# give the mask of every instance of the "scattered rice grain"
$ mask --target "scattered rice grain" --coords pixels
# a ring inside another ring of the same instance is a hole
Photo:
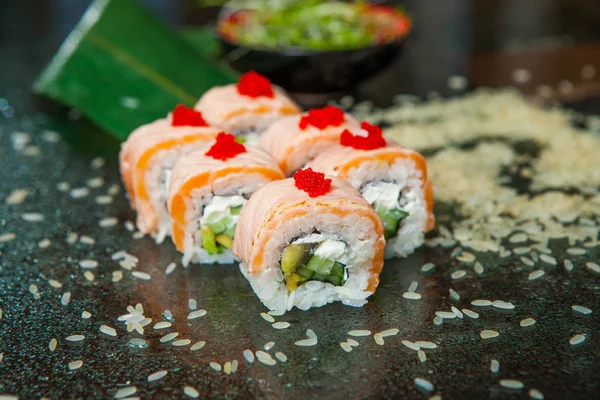
[[[484,330],[480,332],[480,337],[485,340],[488,339],[495,338],[499,336],[499,334],[497,331],[491,330]]]
[[[381,332],[381,336],[385,338],[385,337],[392,336],[396,335],[399,331],[399,329],[393,328],[389,329],[388,329]]]
[[[500,385],[506,388],[518,390],[523,388],[524,386],[523,382],[519,381],[520,380],[508,379],[503,379],[499,381]]]
[[[273,323],[275,322],[275,318],[269,314],[264,312],[263,312],[260,314],[262,318],[268,322]]]
[[[203,309],[201,309],[189,313],[188,317],[186,318],[189,320],[199,318],[205,316],[207,313],[207,311]]]
[[[102,218],[98,223],[98,226],[102,228],[105,228],[112,227],[118,224],[118,219],[113,217]]]
[[[522,327],[526,327],[534,325],[537,321],[535,319],[531,318],[527,318],[520,321],[520,326]]]
[[[382,346],[383,344],[384,346],[384,340],[381,334],[382,333],[375,333],[374,335],[374,339],[375,343]]]
[[[173,272],[176,268],[177,264],[173,262],[169,264],[166,269],[165,272],[167,275]]]
[[[425,352],[422,350],[418,350],[417,353],[418,357],[420,361],[421,362],[425,362],[427,358]]]
[[[498,373],[500,369],[500,364],[498,360],[492,359],[490,365],[490,371],[493,373]]]
[[[348,353],[352,351],[354,349],[346,342],[340,342],[340,346],[344,351]]]
[[[422,298],[422,295],[418,293],[414,292],[404,292],[402,295],[403,298],[413,300],[418,300]]]
[[[165,377],[168,373],[168,371],[166,370],[162,370],[151,374],[147,377],[147,381],[150,382],[158,381],[159,380]]]
[[[426,391],[431,392],[434,390],[434,385],[429,381],[425,379],[421,378],[415,378],[414,381],[415,385],[419,388]]]
[[[243,355],[246,361],[251,364],[254,362],[254,355],[252,351],[248,349],[247,349],[243,351]]]
[[[578,334],[574,336],[569,340],[570,345],[574,346],[579,344],[585,341],[586,339],[586,335],[584,334]]]
[[[600,265],[594,262],[587,262],[586,264],[586,268],[596,273],[600,273]]]
[[[471,318],[473,319],[477,319],[479,318],[479,314],[478,313],[473,311],[469,309],[462,309],[461,311],[466,315]]]
[[[531,281],[532,280],[536,280],[540,278],[544,275],[545,275],[545,271],[540,269],[532,272],[528,275],[528,279]]]
[[[592,310],[589,308],[584,306],[576,305],[572,305],[571,307],[573,311],[574,311],[581,314],[586,315],[592,314]]]
[[[151,275],[147,273],[139,271],[133,271],[132,274],[132,276],[138,279],[143,280],[149,280],[151,279]]]
[[[82,367],[83,365],[83,361],[81,360],[75,360],[77,361],[69,362],[68,365],[68,369],[71,370],[76,370]]]
[[[367,330],[352,330],[348,332],[348,336],[359,337],[367,336],[371,335],[371,331]]]
[[[127,386],[129,387],[124,387],[117,390],[114,397],[116,399],[122,399],[130,396],[136,393],[137,391],[137,387],[135,386]]]
[[[206,342],[204,341],[201,341],[197,342],[193,345],[190,347],[190,351],[194,351],[202,349],[205,346]]]
[[[457,280],[463,278],[466,274],[467,272],[464,270],[456,270],[458,271],[454,271],[451,275],[451,277],[453,280]]]

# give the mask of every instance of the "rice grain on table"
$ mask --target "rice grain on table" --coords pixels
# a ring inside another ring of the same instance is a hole
[[[75,244],[78,240],[79,236],[78,233],[74,232],[72,232],[68,234],[66,238],[66,242],[69,244]]]
[[[512,243],[522,243],[527,241],[528,239],[527,235],[523,233],[516,233],[509,237],[509,242]]]
[[[316,338],[307,338],[309,339],[304,339],[296,341],[295,344],[297,346],[304,347],[308,347],[316,345],[318,342]]]
[[[231,366],[231,372],[234,373],[237,371],[238,367],[238,360],[236,359],[232,361]],[[286,359],[287,361],[287,358]]]
[[[535,265],[535,263],[530,259],[526,257],[520,257],[521,262],[522,262],[526,265],[531,267]]]
[[[82,367],[83,365],[83,361],[81,360],[77,360],[68,363],[68,369],[71,370],[76,370]]]
[[[276,322],[272,324],[272,327],[275,329],[280,330],[289,328],[292,325],[288,322]]]
[[[461,311],[470,318],[475,319],[479,318],[479,314],[478,313],[473,311],[469,309],[462,309]]]
[[[22,204],[26,199],[29,194],[30,194],[31,190],[27,189],[19,188],[20,189],[15,189],[11,191],[11,193],[7,196],[5,200],[5,204],[10,205],[15,205]]]
[[[512,303],[500,300],[496,300],[492,302],[492,305],[493,307],[502,309],[511,310],[515,308],[515,307]]]
[[[91,237],[86,235],[82,235],[79,239],[79,242],[84,244],[93,245],[95,244],[95,239],[94,239]]]
[[[31,294],[35,294],[39,292],[37,285],[33,284],[30,284],[28,289]]]
[[[418,287],[418,283],[415,281],[413,281],[410,285],[407,291],[410,292],[414,292],[416,291]]]
[[[529,397],[535,400],[544,400],[544,394],[537,389],[533,388],[528,391]]]
[[[92,178],[91,178],[86,181],[87,186],[91,188],[98,188],[104,185],[104,179],[101,177],[94,177]]]
[[[166,370],[162,370],[151,374],[147,377],[147,381],[150,382],[158,381],[159,380],[165,377],[168,373],[168,371]]]
[[[500,364],[498,360],[492,359],[490,365],[490,371],[493,373],[498,373],[500,369]]]
[[[466,271],[464,270],[456,270],[458,271],[454,271],[451,275],[451,277],[453,280],[457,280],[462,278],[466,275]]]
[[[586,268],[596,273],[600,273],[600,265],[594,262],[587,262],[586,264]]]
[[[23,213],[21,216],[22,219],[27,222],[40,222],[44,220],[44,215],[40,213]]]
[[[196,351],[201,349],[205,346],[206,342],[204,341],[200,341],[198,342],[197,342],[190,347],[190,351]]]
[[[49,348],[52,353],[55,349],[56,349],[58,341],[54,338],[52,338],[49,343]]]
[[[585,341],[586,339],[586,335],[584,334],[578,334],[574,336],[569,340],[570,345],[574,346],[579,344]]]
[[[271,341],[269,342],[268,342],[263,346],[264,350],[268,351],[275,346],[275,342]]]
[[[420,350],[420,347],[416,344],[410,341],[406,340],[402,340],[401,343],[406,347],[414,351],[416,351]]]
[[[498,383],[502,386],[509,389],[513,389],[517,390],[521,389],[525,386],[524,385],[521,381],[512,379],[503,379]]]
[[[163,321],[156,323],[153,327],[153,329],[158,330],[168,328],[172,326],[172,325],[170,322]]]
[[[437,311],[435,312],[436,316],[437,316],[444,319],[453,319],[457,317],[457,316],[458,315],[453,312],[441,311]]]
[[[557,260],[553,257],[546,254],[540,254],[539,259],[540,257],[540,260],[548,264],[553,265],[557,265]]]
[[[264,312],[263,312],[260,314],[262,318],[268,322],[273,323],[275,322],[275,318],[269,314]]]
[[[70,190],[69,195],[71,198],[76,199],[82,198],[87,196],[90,192],[90,190],[86,187],[78,187],[80,188],[75,188]]]
[[[71,299],[71,292],[66,292],[61,296],[61,300],[60,301],[63,306],[67,306],[69,303]]]
[[[586,315],[592,314],[592,310],[589,308],[584,306],[578,305],[572,305],[571,307],[573,311],[581,314]]]
[[[221,365],[218,363],[214,362],[210,362],[209,366],[214,370],[218,372],[220,372],[222,369]]]
[[[537,321],[535,319],[531,318],[527,318],[520,321],[520,326],[522,327],[526,327],[534,325]]]
[[[438,326],[442,324],[443,324],[443,318],[437,315],[436,315],[433,320],[434,325]]]
[[[374,339],[375,343],[382,346],[383,344],[384,346],[384,339],[381,334],[382,333],[375,333],[374,335]]]
[[[436,349],[438,348],[437,344],[429,341],[417,341],[413,343],[419,347],[419,348],[424,349]]]
[[[284,353],[280,352],[276,352],[275,355],[275,356],[278,360],[282,362],[286,362],[288,359],[286,355]]]
[[[100,328],[100,331],[105,334],[111,336],[117,336],[117,334],[116,330],[112,327],[106,325],[102,325]]]
[[[347,338],[346,343],[353,347],[357,347],[359,346],[359,342],[351,338]]]
[[[206,315],[207,313],[207,311],[203,309],[198,310],[194,311],[193,311],[189,313],[187,319],[190,320],[202,317]]]
[[[246,361],[251,364],[254,362],[254,356],[253,352],[249,349],[245,349],[243,352],[243,355]]]
[[[464,316],[462,312],[457,308],[453,306],[451,306],[451,310],[458,318],[463,319]]]
[[[92,269],[97,267],[98,265],[98,261],[89,259],[85,259],[78,262],[81,268]]]
[[[172,340],[180,334],[178,332],[174,332],[165,335],[160,338],[159,340],[161,343],[165,343],[170,341]]]
[[[183,394],[184,394],[188,397],[192,398],[193,399],[197,399],[200,394],[196,389],[190,386],[184,386],[183,389]]]
[[[74,334],[76,335],[71,335],[65,338],[65,340],[72,342],[77,342],[81,341],[85,339],[85,336],[80,334]]]
[[[114,397],[116,399],[122,399],[131,396],[137,392],[137,387],[135,386],[127,386],[129,387],[124,387],[117,390]]]
[[[426,263],[419,269],[423,272],[428,272],[434,269],[435,267],[436,266],[432,263]]]
[[[399,329],[395,328],[390,328],[392,329],[383,330],[385,331],[380,332],[382,337],[394,336],[395,335],[399,332]]]
[[[51,244],[51,241],[48,239],[46,238],[38,242],[38,247],[44,249],[44,248],[48,248]]]
[[[499,336],[499,334],[497,331],[493,330],[484,330],[480,332],[480,336],[483,340],[495,338]]]
[[[132,271],[132,276],[135,278],[142,280],[149,280],[152,278],[150,274],[144,272],[138,271]]]
[[[531,252],[531,249],[527,247],[517,247],[512,250],[514,254],[518,255],[522,255],[527,254]]]
[[[425,379],[421,378],[415,378],[414,381],[415,385],[420,389],[424,390],[425,391],[432,392],[434,389],[434,385],[429,381]]]
[[[98,158],[94,158],[90,163],[90,165],[92,169],[98,169],[102,168],[105,164],[105,159],[101,157],[96,157]]]
[[[351,346],[346,342],[340,342],[340,346],[344,351],[348,353],[352,351],[353,350],[352,346]]]
[[[112,272],[112,282],[116,283],[123,279],[123,275],[122,271],[118,270]]]
[[[85,271],[84,274],[85,279],[91,282],[95,280],[95,275],[90,271]]]
[[[584,255],[586,254],[586,250],[582,248],[568,248],[566,251],[568,254],[578,256]]]
[[[422,298],[421,294],[414,292],[410,292],[404,292],[402,295],[403,298],[413,300],[418,300]]]
[[[16,238],[16,234],[11,232],[7,233],[5,233],[1,235],[0,236],[0,243],[3,243],[11,241],[15,239]]]
[[[358,337],[368,336],[371,335],[371,331],[367,330],[352,330],[348,332],[347,332],[349,336]]]
[[[425,362],[427,359],[425,352],[422,350],[418,350],[417,353],[418,357],[420,361],[421,362]]]
[[[228,361],[224,363],[224,365],[223,370],[226,375],[230,375],[232,367],[231,368],[231,363],[232,362]]]
[[[118,224],[118,219],[113,217],[107,217],[102,219],[98,222],[98,226],[102,228],[107,228],[112,227]]]
[[[456,291],[451,288],[450,287],[449,292],[450,298],[453,300],[458,301],[460,300],[460,296]]]
[[[540,269],[532,272],[528,274],[528,280],[536,280],[545,275],[545,271]]]
[[[94,200],[96,204],[105,205],[110,204],[114,201],[113,200],[112,196],[106,195],[98,195],[100,196],[96,196]]]
[[[480,262],[476,262],[474,266],[474,272],[479,275],[483,274],[484,270],[484,269],[481,263]]]
[[[81,318],[84,319],[89,319],[92,315],[91,313],[85,310],[84,310],[81,315]]]
[[[119,261],[119,265],[123,268],[127,270],[131,270],[135,268],[137,265],[133,260],[129,259],[124,259]]]
[[[165,272],[167,275],[172,273],[176,268],[177,264],[173,262],[169,264],[166,269]]]
[[[315,332],[311,329],[307,329],[306,334],[307,337],[311,339],[317,339],[317,336]]]

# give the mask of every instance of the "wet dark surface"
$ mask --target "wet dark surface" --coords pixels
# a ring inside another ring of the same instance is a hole
[[[479,278],[468,264],[462,266],[469,274],[458,281],[449,276],[460,264],[450,259],[451,249],[421,249],[407,259],[387,261],[377,293],[364,308],[356,309],[335,304],[305,312],[295,310],[275,319],[292,323],[290,328],[278,331],[258,315],[265,311],[236,267],[195,266],[184,270],[180,264],[170,276],[165,274],[166,265],[180,258],[170,243],[156,246],[150,238],[133,239],[122,223],[135,220],[121,189],[110,205],[95,205],[94,197],[105,194],[112,184],[120,184],[117,159],[118,143],[83,120],[70,121],[62,110],[55,112],[29,95],[29,84],[65,34],[66,15],[56,5],[72,2],[25,2],[2,4],[6,12],[0,13],[0,93],[14,109],[15,115],[4,106],[4,116],[0,116],[0,210],[0,234],[15,233],[15,240],[0,243],[0,306],[4,312],[0,321],[0,393],[29,398],[112,398],[119,387],[135,385],[141,398],[184,398],[183,385],[194,386],[204,398],[391,398],[425,399],[436,393],[447,399],[474,398],[508,399],[527,398],[527,389],[537,388],[549,399],[597,399],[600,364],[599,278],[582,266],[600,258],[597,248],[580,257],[571,257],[576,269],[568,274],[561,265],[566,243],[552,243],[558,267],[545,266],[546,276],[533,282],[525,278],[531,268],[523,266],[515,255],[504,259],[488,254],[477,254],[486,271]],[[420,69],[410,52],[402,62],[413,68],[412,85],[393,89],[424,94],[430,90],[448,91],[446,77],[460,71],[449,67],[455,58]],[[142,335],[127,332],[117,317],[127,313],[126,306],[141,303],[152,323],[146,327],[147,349],[132,349],[126,342]],[[362,345],[347,354],[339,346],[351,329],[370,329],[373,333],[396,327],[400,331],[379,347],[371,336],[357,339]],[[270,352],[283,351],[289,360],[271,367],[260,363],[248,364],[241,355],[244,349],[260,350],[269,340],[277,343]],[[151,281],[136,280],[110,256],[122,248],[141,259],[136,269],[151,274]],[[85,186],[87,178],[102,176],[106,183],[79,200],[57,190],[57,182],[69,182],[72,188]],[[480,319],[447,320],[440,327],[431,323],[436,311],[449,310],[451,305],[476,310]],[[29,156],[12,148],[11,136],[15,131],[28,132],[41,151],[39,156]],[[179,338],[208,342],[203,349],[195,351],[158,342],[166,332],[180,332]],[[401,340],[437,342],[438,349],[426,351],[428,361],[420,362],[415,352],[401,345]],[[470,306],[472,299],[506,300],[517,306],[511,311]],[[209,362],[223,363],[236,359],[241,363],[237,372],[229,376],[211,369]],[[5,198],[16,188],[32,189],[24,204],[6,205]],[[304,338],[307,327],[314,330],[320,339],[317,347],[297,348],[293,342]],[[168,308],[176,316],[172,328],[158,331],[151,328]],[[78,262],[83,259],[97,259],[94,282],[87,281]],[[209,313],[193,321],[186,320],[190,297]],[[66,243],[68,233],[93,236],[95,245]],[[430,380],[436,387],[432,394],[417,390],[413,381],[417,376]],[[507,378],[524,381],[524,390],[503,389],[497,382]],[[401,298],[413,280],[424,299],[416,301]],[[46,128],[61,133],[60,143],[48,143],[41,137]],[[483,342],[478,335],[483,328],[499,330],[500,337]],[[25,222],[20,216],[27,212],[43,213],[43,222]],[[108,216],[119,218],[119,225],[102,229],[97,222]],[[572,312],[572,304],[586,305],[594,311],[589,317]],[[147,383],[148,374],[164,369],[170,373],[158,382]],[[569,346],[569,339],[577,333],[587,333],[587,341],[577,346]],[[600,112],[592,98],[577,105],[587,112]],[[103,323],[117,329],[117,338],[98,332]],[[95,157],[105,157],[107,166],[94,170],[89,164]],[[428,275],[419,271],[425,262],[434,262],[438,267]],[[71,334],[85,334],[84,342],[70,343],[64,339]],[[66,364],[79,359],[84,361],[83,368],[70,372]],[[61,295],[70,290],[73,299],[66,307],[60,304]],[[538,323],[522,329],[518,322],[530,316]],[[122,270],[124,277],[119,283],[111,282],[112,271]],[[500,361],[500,373],[490,373],[490,359]],[[426,42],[413,53],[436,53]],[[42,297],[36,300],[28,288],[36,284]],[[46,279],[56,279],[64,284],[60,289],[51,287]],[[461,295],[459,302],[449,299],[449,287]],[[52,337],[59,341],[54,353],[47,348]],[[46,238],[52,242],[49,248],[39,248],[37,243]],[[395,82],[393,69],[381,82]],[[452,211],[439,206],[439,220]],[[89,320],[80,318],[85,309],[93,315]],[[421,26],[422,37],[427,37],[426,26]],[[365,86],[364,94],[378,90]]]

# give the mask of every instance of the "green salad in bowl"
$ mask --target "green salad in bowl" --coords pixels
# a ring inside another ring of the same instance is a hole
[[[411,22],[407,15],[401,11],[390,7],[375,5],[363,2],[353,2],[310,0],[252,0],[228,2],[217,25],[217,31],[222,38],[236,45],[252,48],[270,50],[279,50],[293,48],[316,51],[349,50],[390,42],[403,38],[410,30]]]

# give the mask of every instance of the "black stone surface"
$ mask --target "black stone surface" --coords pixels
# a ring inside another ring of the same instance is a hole
[[[105,194],[110,184],[120,184],[117,159],[118,143],[83,120],[69,121],[65,112],[31,98],[29,84],[66,33],[64,11],[73,5],[68,1],[3,2],[0,14],[0,94],[16,112],[4,107],[5,116],[0,116],[0,235],[13,231],[17,238],[0,244],[0,306],[4,312],[0,321],[0,393],[17,395],[24,399],[111,398],[119,387],[135,385],[141,398],[184,398],[183,385],[195,386],[203,398],[425,399],[432,395],[418,390],[412,381],[418,376],[430,380],[443,399],[526,399],[528,388],[537,388],[549,399],[597,399],[600,364],[599,279],[581,266],[600,257],[597,248],[584,257],[574,258],[575,270],[568,275],[560,265],[535,282],[525,280],[517,256],[505,259],[483,258],[486,271],[481,278],[472,273],[456,282],[448,275],[456,269],[446,249],[421,249],[407,259],[387,261],[377,293],[364,308],[356,309],[336,304],[306,312],[295,310],[276,320],[291,322],[291,328],[278,331],[258,315],[265,311],[236,267],[195,266],[165,275],[165,266],[180,258],[169,242],[158,246],[149,238],[134,240],[122,222],[135,219],[121,188],[112,205],[95,205],[94,196]],[[130,338],[142,336],[127,332],[116,317],[126,313],[126,305],[144,304],[145,315],[154,319],[146,330],[147,349],[135,349],[126,345]],[[351,329],[368,329],[375,332],[398,327],[399,335],[387,338],[384,346],[376,345],[372,336],[357,339],[362,345],[347,354],[339,346]],[[244,349],[260,350],[269,340],[277,343],[270,353],[282,350],[289,360],[271,367],[256,362],[249,366],[241,356]],[[122,248],[139,257],[138,269],[153,275],[150,281],[135,280],[109,256]],[[83,199],[74,199],[56,189],[57,182],[66,181],[73,187],[84,187],[87,179],[101,175],[107,183]],[[437,327],[431,323],[436,310],[448,310],[451,304],[480,312],[480,319],[449,320]],[[41,150],[40,156],[27,156],[12,149],[11,134],[16,131],[29,132]],[[193,342],[206,340],[206,347],[196,352],[158,342],[161,335],[176,331]],[[426,351],[428,360],[422,364],[415,353],[399,343],[404,340],[434,340],[440,348]],[[469,306],[473,299],[500,299],[513,302],[517,307],[511,311]],[[28,188],[33,191],[22,205],[7,205],[3,201],[15,188]],[[167,308],[176,316],[172,329],[157,331],[150,328]],[[211,361],[222,363],[236,359],[241,363],[237,372],[229,376],[208,367]],[[94,282],[87,282],[77,261],[84,259],[98,259]],[[187,321],[188,299],[193,297],[209,314],[197,320]],[[320,340],[315,348],[299,348],[292,343],[305,337],[306,328],[314,329]],[[68,244],[65,240],[70,231],[94,237],[96,245]],[[424,299],[412,302],[399,296],[415,280]],[[497,381],[504,378],[520,379],[527,387],[521,391],[501,388]],[[437,89],[448,73],[438,64],[428,88]],[[62,140],[55,144],[45,142],[41,135],[46,128],[60,132]],[[44,222],[26,222],[20,218],[23,212],[43,212]],[[481,341],[479,331],[494,328],[502,334],[495,340]],[[106,216],[118,217],[119,226],[101,229],[97,222]],[[590,317],[573,313],[571,304],[587,305],[595,311]],[[160,381],[148,383],[146,376],[164,368],[170,373]],[[569,338],[578,333],[587,333],[587,340],[579,346],[569,346]],[[103,323],[118,329],[116,339],[98,332]],[[106,157],[106,166],[97,170],[90,168],[91,159]],[[422,274],[418,268],[427,261],[438,266],[431,274]],[[530,316],[538,321],[533,327],[520,328],[519,321]],[[61,306],[59,297],[68,290],[73,294],[69,306]],[[80,359],[85,362],[81,369],[69,372],[67,363]],[[566,243],[553,243],[554,255],[561,259]],[[491,358],[500,360],[500,373],[492,374],[489,368]],[[74,343],[64,341],[71,334],[85,334],[85,341]],[[119,283],[111,282],[111,272],[121,269],[125,276]],[[31,283],[38,285],[41,297],[38,301],[28,290]],[[59,279],[64,285],[60,290],[48,285],[47,278]],[[462,296],[459,302],[447,298],[450,286]],[[42,250],[36,243],[47,237],[52,245]],[[53,337],[59,342],[53,353],[47,347]],[[91,319],[81,319],[83,309],[92,313]],[[417,83],[427,72],[419,71]]]

